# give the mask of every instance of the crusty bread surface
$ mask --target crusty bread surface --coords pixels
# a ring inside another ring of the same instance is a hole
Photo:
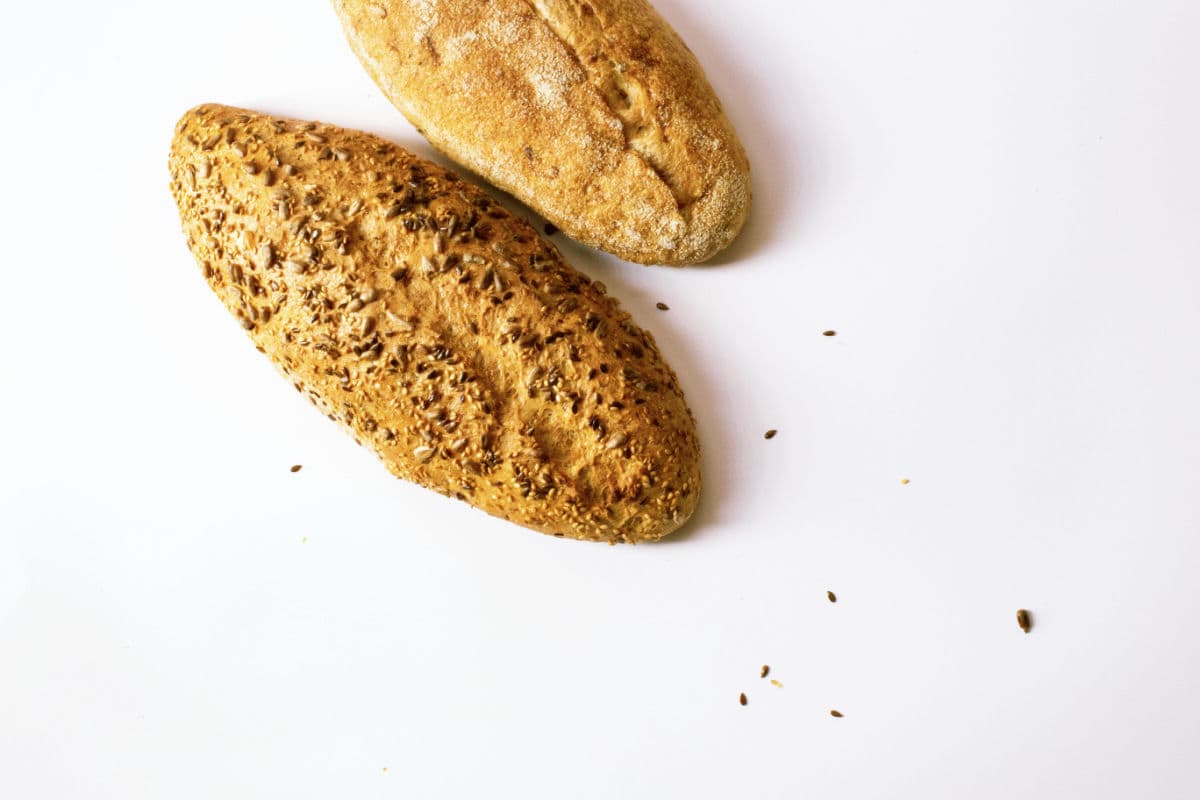
[[[569,236],[632,262],[683,265],[707,260],[730,243],[744,224],[751,201],[749,166],[743,148],[695,56],[646,0],[488,0],[332,0],[352,50],[387,97],[440,151],[532,207]]]
[[[652,340],[601,286],[571,268],[532,228],[456,175],[375,136],[322,124],[287,120],[215,104],[187,111],[177,126],[169,158],[171,185],[187,240],[206,281],[259,347],[299,392],[378,455],[392,473],[527,527],[559,536],[614,542],[655,540],[677,529],[693,512],[700,492],[699,449],[694,420],[675,377]]]

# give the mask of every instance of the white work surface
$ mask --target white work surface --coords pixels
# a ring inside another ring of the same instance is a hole
[[[741,238],[710,265],[680,270],[629,265],[554,237],[572,264],[597,279],[655,336],[694,408],[705,456],[701,509],[682,533],[659,545],[612,547],[544,537],[396,479],[282,381],[204,284],[182,237],[165,166],[174,123],[183,110],[207,100],[374,131],[427,156],[432,150],[382,97],[352,55],[326,2],[14,3],[1,36],[4,280],[0,521],[0,798],[911,798],[952,800],[1198,798],[1200,787],[1200,229],[1200,3],[1177,2],[935,2],[659,0],[658,6],[699,57],[743,140],[754,170],[754,211]],[[1013,617],[1022,606],[1035,616],[1027,636]]]

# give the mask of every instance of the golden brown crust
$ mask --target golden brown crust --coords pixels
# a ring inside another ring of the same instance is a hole
[[[744,152],[698,62],[679,37],[645,0],[491,0],[482,3],[445,0],[333,0],[352,49],[387,97],[437,148],[529,205],[573,238],[635,262],[681,265],[705,260],[726,246],[738,234],[750,207],[749,166]]]
[[[190,111],[178,123],[170,155],[171,184],[189,244],[211,288],[297,390],[379,455],[393,473],[522,525],[551,534],[602,541],[641,541],[658,539],[681,525],[693,511],[700,491],[699,452],[693,419],[674,376],[649,336],[596,284],[574,270],[533,229],[453,174],[375,136],[315,123],[282,120],[234,108],[206,104]]]

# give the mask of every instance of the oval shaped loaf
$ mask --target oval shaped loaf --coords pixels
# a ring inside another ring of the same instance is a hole
[[[178,123],[170,154],[171,185],[190,246],[207,281],[257,345],[302,394],[379,455],[392,473],[530,528],[560,536],[615,542],[657,540],[682,524],[694,510],[700,489],[699,450],[694,421],[674,376],[648,333],[637,327],[603,288],[566,265],[555,248],[475,186],[379,137],[320,124],[284,120],[209,104],[189,111]]]
[[[639,263],[680,265],[704,261],[733,241],[747,216],[751,198],[748,160],[695,56],[646,0],[518,0],[333,0],[352,50],[391,102],[437,147],[452,158],[518,198],[575,239]]]

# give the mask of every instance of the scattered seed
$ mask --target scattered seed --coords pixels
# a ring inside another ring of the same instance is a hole
[[[298,464],[291,466],[290,471],[290,472],[294,473],[298,472],[302,469],[302,465]]]
[[[761,672],[760,677],[765,678],[769,675],[770,669],[769,665],[763,665],[761,668]]]
[[[656,307],[658,310],[665,311],[669,310],[669,306],[663,302],[657,302]]]
[[[557,234],[559,230],[556,226],[551,223],[547,222],[544,226],[545,235],[550,236]]]
[[[771,429],[766,431],[764,435],[765,439],[769,440],[773,438],[777,435],[777,429]]]
[[[842,718],[844,715],[839,711],[835,709],[830,711],[831,716],[837,718]]]
[[[770,679],[770,683],[774,686],[778,688],[783,688],[783,684],[779,681],[775,679]]]
[[[387,311],[387,317],[393,328],[397,331],[404,333],[408,333],[414,331],[415,327],[414,323],[411,319],[397,315],[390,311]]]
[[[911,481],[907,478],[902,478],[901,481],[900,481],[902,485],[908,485]]]
[[[827,591],[827,597],[830,603],[837,603],[837,598],[836,594],[832,591]]]
[[[1019,609],[1016,613],[1016,617],[1018,625],[1025,633],[1029,633],[1032,626],[1032,622],[1030,612],[1025,609]]]
[[[749,703],[745,693],[741,693],[739,696],[739,701],[740,705],[745,706]]]
[[[254,261],[257,267],[261,269],[266,269],[270,267],[273,262],[274,255],[272,246],[269,242],[265,242],[258,247],[254,257]]]
[[[825,336],[829,337],[836,336],[836,331],[832,330],[826,330],[822,332],[822,335]]]

